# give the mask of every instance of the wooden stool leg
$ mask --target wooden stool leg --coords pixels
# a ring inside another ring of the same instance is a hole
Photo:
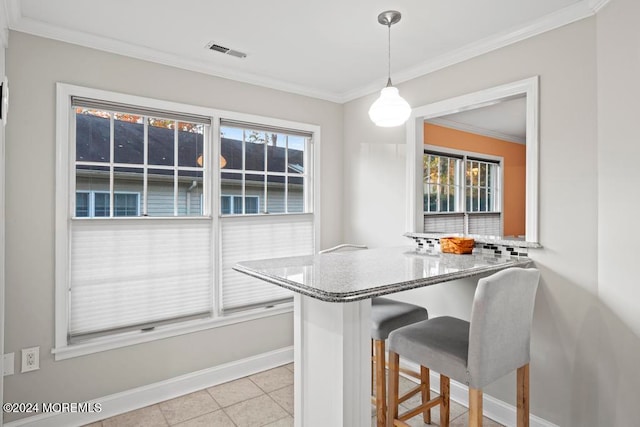
[[[374,357],[375,361],[376,391],[376,403],[377,425],[379,427],[384,427],[386,424],[387,413],[386,390],[385,365],[385,340],[374,340]]]
[[[470,387],[469,390],[469,427],[482,427],[483,409],[483,394],[481,389],[474,389]]]
[[[421,373],[422,395],[422,404],[427,403],[431,399],[430,392],[430,372],[428,368],[421,366],[420,375]],[[427,424],[431,424],[431,409],[427,409],[423,414],[423,421]]]
[[[375,394],[374,393],[374,367],[375,363],[374,346],[374,341],[375,340],[371,339],[371,395]]]
[[[440,374],[440,394],[442,401],[440,408],[440,427],[449,427],[450,409],[450,381],[449,377]]]
[[[389,380],[387,398],[388,396],[388,405],[387,424],[389,427],[393,427],[395,419],[398,417],[399,383],[399,355],[396,353],[391,351],[389,354]]]
[[[517,369],[517,427],[529,427],[529,363]]]

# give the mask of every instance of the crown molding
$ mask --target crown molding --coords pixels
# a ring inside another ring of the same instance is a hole
[[[503,133],[468,124],[458,122],[443,118],[435,118],[431,119],[428,119],[427,122],[444,127],[466,132],[480,135],[509,142],[521,144],[526,144],[526,138],[522,138],[512,135]]]
[[[507,30],[469,44],[453,51],[394,74],[393,80],[396,84],[408,81],[490,52],[569,24],[594,15],[595,11],[586,0],[581,1],[535,20],[526,25]],[[344,93],[343,102],[347,102],[378,91],[384,86],[380,83],[374,83]],[[599,3],[605,3],[610,0],[590,0]]]
[[[377,92],[384,86],[382,78],[366,85],[341,93],[328,91],[294,84],[277,79],[260,76],[250,73],[234,71],[196,59],[183,57],[170,53],[108,38],[62,28],[31,19],[22,16],[20,0],[0,0],[0,5],[5,6],[5,11],[0,10],[0,29],[2,25],[2,18],[6,19],[9,29],[121,55],[241,82],[337,103],[344,103]],[[591,16],[592,16],[611,0],[582,0],[574,4],[535,20],[524,26],[511,29],[477,41],[453,51],[394,74],[394,83],[402,83],[458,63]],[[8,36],[5,30],[0,42],[6,43]]]
[[[338,103],[343,102],[340,94],[322,91],[270,78],[242,72],[210,64],[205,61],[183,57],[166,52],[112,39],[50,25],[33,19],[21,17],[18,0],[8,0],[10,4],[19,9],[11,9],[9,29],[13,30],[94,49],[183,69],[202,73],[254,85]]]

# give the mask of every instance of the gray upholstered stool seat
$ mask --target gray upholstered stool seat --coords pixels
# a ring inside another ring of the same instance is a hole
[[[440,405],[440,427],[446,427],[449,423],[449,377],[469,386],[469,426],[474,427],[482,425],[482,388],[513,370],[517,370],[517,408],[518,426],[529,426],[529,379],[530,339],[534,305],[540,274],[536,269],[509,268],[479,280],[473,302],[470,322],[451,317],[438,317],[399,328],[389,334],[389,398],[388,409],[389,425],[407,425],[404,421],[421,413],[426,414],[432,407]],[[440,373],[441,395],[430,401],[423,400],[422,405],[402,415],[398,415],[398,403],[403,400],[398,396],[399,355]]]
[[[428,319],[428,313],[426,308],[411,304],[380,297],[372,298],[371,323],[371,338],[377,340],[386,340],[392,331],[404,326]]]
[[[462,379],[466,377],[470,323],[461,319],[445,316],[412,324],[403,328],[389,338],[389,349],[401,355],[405,358],[435,371],[447,374],[449,377]]]
[[[385,341],[393,330],[427,319],[428,315],[426,308],[412,304],[381,297],[372,298],[371,317],[371,335],[373,342],[373,361],[372,370],[375,366],[375,372],[372,372],[372,380],[375,376],[376,386],[375,401],[377,412],[377,425],[381,427],[386,425],[386,366]],[[421,391],[427,400],[429,396],[429,390],[427,386],[416,390],[411,394],[415,394]],[[407,372],[419,379],[423,378],[420,374]],[[421,374],[427,375],[426,370]],[[424,422],[431,419],[427,417]]]

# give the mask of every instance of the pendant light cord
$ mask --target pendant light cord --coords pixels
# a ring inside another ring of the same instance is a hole
[[[391,23],[389,23],[388,26],[388,78],[387,87],[391,87],[392,85],[390,76],[391,64],[391,34],[390,36]]]

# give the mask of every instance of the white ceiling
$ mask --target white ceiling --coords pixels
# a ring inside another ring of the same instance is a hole
[[[180,0],[6,0],[9,28],[15,30],[233,79],[338,102],[344,102],[380,89],[386,83],[387,63],[387,28],[377,22],[377,15],[384,10],[397,9],[402,13],[402,20],[392,27],[392,80],[398,83],[594,14],[607,0],[336,0],[311,1],[291,0]],[[244,60],[204,49],[209,41],[247,53]]]
[[[502,101],[495,104],[439,117],[437,118],[428,120],[428,122],[464,131],[483,135],[503,140],[524,144],[526,141],[526,98],[524,95],[519,97]]]

